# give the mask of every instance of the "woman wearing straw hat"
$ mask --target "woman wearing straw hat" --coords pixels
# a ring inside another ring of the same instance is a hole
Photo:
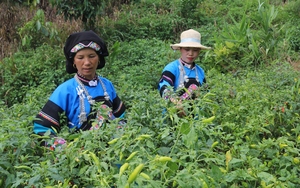
[[[198,31],[191,29],[181,32],[181,39],[180,43],[171,45],[172,50],[179,50],[181,54],[180,58],[175,60],[164,67],[158,86],[161,97],[169,100],[177,105],[180,105],[182,100],[189,99],[193,99],[193,91],[195,90],[206,82],[205,77],[204,71],[199,65],[195,64],[195,60],[197,59],[199,55],[201,50],[207,50],[212,48],[208,47],[201,44],[201,35]],[[184,112],[179,114],[182,116],[185,115]],[[176,91],[176,97],[172,94]]]

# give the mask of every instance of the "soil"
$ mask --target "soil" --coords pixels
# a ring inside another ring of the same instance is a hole
[[[300,61],[295,61],[297,62],[292,62],[290,63],[293,68],[298,71],[300,71]]]

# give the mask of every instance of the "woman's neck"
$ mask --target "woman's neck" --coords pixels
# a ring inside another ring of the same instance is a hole
[[[190,63],[185,62],[182,58],[180,58],[180,62],[185,66],[189,68],[193,68],[195,64],[194,62]]]
[[[96,80],[98,76],[97,75],[96,73],[93,78],[88,78],[84,76],[77,72],[77,75],[81,78],[87,81]]]

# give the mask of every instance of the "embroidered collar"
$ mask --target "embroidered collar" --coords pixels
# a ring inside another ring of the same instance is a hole
[[[80,113],[78,117],[79,119],[79,124],[82,125],[83,123],[83,122],[87,121],[87,114],[85,110],[85,108],[84,101],[86,97],[90,105],[94,105],[95,104],[95,100],[89,94],[87,90],[84,85],[85,81],[89,81],[79,76],[79,74],[75,74],[74,77],[77,82],[79,85],[80,86],[76,87],[77,93],[80,99]],[[110,97],[106,90],[106,88],[104,84],[101,79],[98,79],[102,87],[104,92],[104,96],[105,100],[109,101],[110,99]]]
[[[78,73],[77,74],[77,75],[79,79],[84,85],[91,86],[97,86],[99,79],[96,73],[95,77],[91,80],[90,80],[86,78]]]
[[[194,62],[191,64],[189,64],[184,61],[180,58],[180,61],[182,65],[190,69],[194,69],[195,67],[195,63]]]
[[[193,71],[195,71],[195,78],[198,83],[200,83],[199,80],[198,73],[194,62],[190,65],[184,62],[180,57],[179,61],[180,61],[179,65],[180,75],[179,88],[181,88],[185,87],[185,83],[189,82],[189,79],[184,69],[184,66],[190,69]],[[188,65],[190,66],[188,67],[187,65]]]

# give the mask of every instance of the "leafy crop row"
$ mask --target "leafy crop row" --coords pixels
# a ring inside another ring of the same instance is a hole
[[[27,40],[18,52],[0,62],[1,75],[0,102],[0,187],[73,187],[188,187],[263,187],[300,187],[300,134],[299,101],[300,89],[299,72],[291,67],[289,63],[297,63],[297,27],[292,27],[293,23],[299,23],[297,15],[297,2],[292,1],[283,6],[276,1],[248,1],[244,4],[239,1],[191,1],[197,8],[190,10],[188,6],[183,6],[185,1],[175,1],[171,3],[152,0],[136,2],[122,7],[122,10],[133,9],[131,15],[120,12],[120,18],[113,22],[108,16],[97,22],[109,25],[100,29],[108,42],[110,53],[105,67],[97,73],[112,80],[120,96],[128,108],[126,116],[128,122],[124,130],[117,131],[117,120],[111,122],[100,130],[70,134],[66,127],[57,135],[66,139],[69,144],[64,148],[53,151],[40,146],[40,142],[49,138],[32,134],[32,121],[55,87],[73,75],[65,75],[62,44],[52,38],[50,43],[43,43],[43,37],[48,37],[40,29],[51,31],[52,25],[46,23],[41,12],[29,23],[24,26],[21,33],[42,40]],[[188,26],[182,25],[183,18],[189,18],[187,22],[203,33],[202,38],[208,46],[212,46],[213,50],[203,53],[197,62],[204,68],[208,83],[198,92],[199,96],[196,100],[183,104],[189,115],[183,119],[178,117],[175,107],[161,99],[156,88],[163,67],[169,62],[179,57],[178,53],[171,50],[169,44],[177,42],[180,32],[171,35],[172,28],[178,31]],[[199,20],[203,25],[191,21],[194,16],[202,16]],[[126,23],[136,19],[140,20],[129,27]],[[159,16],[162,26],[153,20]],[[55,36],[67,36],[58,30]],[[34,24],[38,19],[41,27],[36,28]],[[149,11],[149,17],[145,16],[145,6]],[[166,12],[176,16],[171,18]],[[173,18],[177,20],[168,25]],[[188,110],[191,105],[193,110]],[[180,6],[176,9],[175,4]]]

